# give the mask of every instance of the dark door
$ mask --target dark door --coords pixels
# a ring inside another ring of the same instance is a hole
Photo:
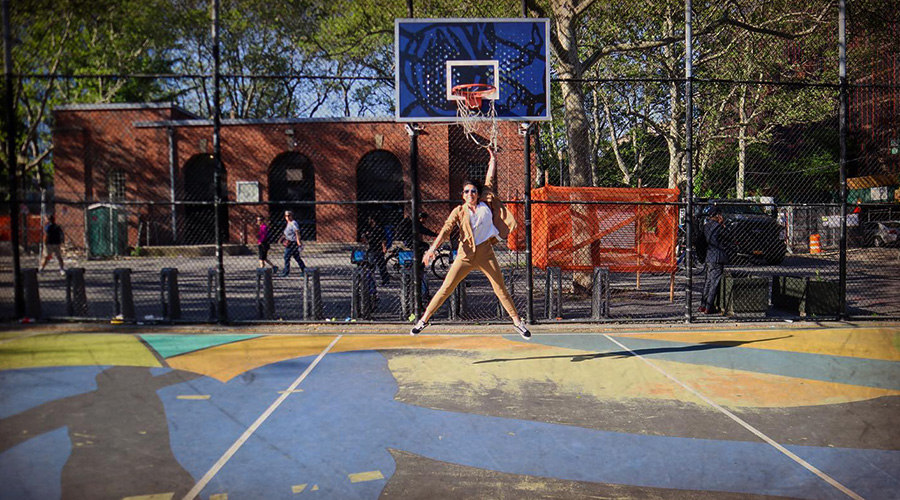
[[[315,202],[315,176],[313,167],[308,157],[296,152],[281,153],[269,166],[268,179],[270,226],[273,235],[280,235],[284,228],[285,223],[283,215],[285,210],[293,211],[295,220],[299,223],[301,231],[301,239],[305,241],[311,241],[316,239],[316,215],[315,204],[298,202]]]
[[[215,208],[213,203],[215,199],[214,174],[215,162],[212,156],[207,154],[193,156],[186,164],[183,170],[184,188],[183,200],[190,203],[184,204],[184,228],[181,238],[181,242],[188,245],[215,244]],[[220,230],[223,242],[228,241],[228,214],[226,205],[220,205],[220,212],[221,221]],[[224,201],[226,181],[224,168],[220,178],[221,193]]]

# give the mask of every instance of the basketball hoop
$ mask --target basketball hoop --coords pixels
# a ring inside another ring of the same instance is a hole
[[[451,90],[451,95],[462,97],[465,104],[468,108],[475,110],[480,109],[482,104],[482,99],[486,96],[496,92],[496,87],[488,84],[476,83],[455,86]]]
[[[494,104],[497,88],[492,85],[480,83],[456,85],[451,90],[452,95],[461,98],[457,100],[457,123],[462,126],[466,136],[479,146],[496,148],[498,131],[496,120],[496,110]],[[485,98],[489,101],[486,111],[482,105]]]

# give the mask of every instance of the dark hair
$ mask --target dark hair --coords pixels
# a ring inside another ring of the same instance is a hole
[[[707,208],[706,213],[708,217],[712,217],[721,214],[721,208],[715,205],[712,205]]]
[[[463,182],[462,187],[465,188],[465,186],[469,185],[473,185],[476,189],[479,195],[481,194],[482,190],[482,186],[476,181],[468,180],[468,179]]]
[[[420,219],[424,219],[428,217],[428,213],[426,212],[421,212],[418,214],[418,218]]]

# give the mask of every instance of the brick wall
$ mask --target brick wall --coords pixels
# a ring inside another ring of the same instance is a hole
[[[125,173],[124,205],[128,221],[127,246],[138,244],[138,229],[142,227],[141,245],[145,243],[150,225],[151,244],[185,243],[181,234],[176,241],[171,226],[171,164],[175,173],[174,186],[176,200],[186,200],[185,166],[208,160],[213,151],[213,129],[210,120],[199,120],[174,105],[141,105],[71,106],[55,109],[54,155],[57,214],[69,237],[69,243],[82,249],[86,244],[84,210],[93,204],[110,202],[110,172],[116,169]],[[237,200],[237,182],[259,182],[260,204],[228,206],[228,243],[252,243],[252,225],[256,215],[269,216],[269,169],[279,155],[294,152],[309,158],[315,178],[315,201],[354,201],[357,196],[357,169],[363,157],[374,151],[386,151],[395,157],[403,170],[403,199],[410,199],[410,138],[403,123],[371,120],[223,120],[221,128],[221,158],[226,171],[227,201]],[[418,139],[420,197],[424,200],[456,200],[466,165],[488,161],[485,153],[462,139],[456,127],[432,123]],[[508,199],[522,192],[521,162],[522,140],[516,123],[501,123],[498,169],[501,196]],[[316,240],[320,242],[348,242],[357,241],[355,205],[323,204],[315,207]],[[426,204],[425,209],[434,213],[435,224],[443,218],[450,204]],[[176,208],[176,221],[186,218],[185,207]]]

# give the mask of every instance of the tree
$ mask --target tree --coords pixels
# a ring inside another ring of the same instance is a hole
[[[169,71],[168,28],[174,22],[167,2],[160,0],[96,0],[91,2],[35,0],[31,2],[11,2],[11,24],[17,45],[12,47],[14,72],[18,75],[14,94],[18,115],[17,159],[12,160],[3,156],[5,170],[14,162],[24,179],[36,178],[41,186],[46,186],[52,173],[49,113],[55,107],[62,104],[157,100],[169,96],[167,87],[157,80],[109,76]],[[5,134],[7,130],[5,122],[0,133]]]

